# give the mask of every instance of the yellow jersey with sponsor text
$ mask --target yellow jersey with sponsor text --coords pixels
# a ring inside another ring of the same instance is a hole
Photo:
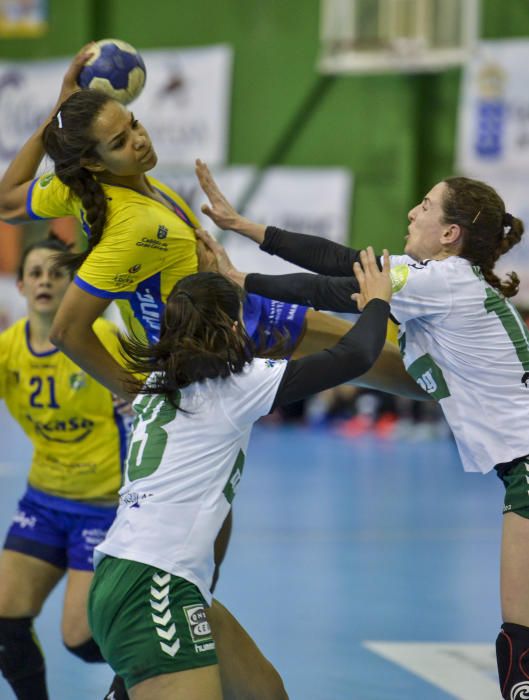
[[[116,501],[126,450],[126,426],[111,393],[58,350],[38,354],[31,348],[28,319],[22,319],[0,334],[0,398],[4,399],[11,414],[21,426],[33,444],[34,452],[28,480],[32,487],[57,496],[79,500]],[[115,326],[105,319],[98,319],[92,328],[110,353],[118,360],[118,340]]]
[[[127,187],[102,184],[108,203],[107,220],[102,238],[79,269],[74,281],[80,288],[96,296],[116,301],[126,326],[139,337],[153,341],[159,338],[160,321],[168,294],[179,279],[197,271],[198,265],[194,230],[199,224],[193,212],[179,195],[161,182],[149,176],[148,183],[162,195],[168,206]],[[74,216],[80,221],[85,234],[89,237],[90,231],[81,202],[52,172],[33,181],[28,193],[27,214],[34,219]]]

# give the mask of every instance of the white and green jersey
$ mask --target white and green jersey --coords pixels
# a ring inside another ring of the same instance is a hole
[[[406,369],[426,392],[439,401],[455,438],[465,471],[489,472],[496,464],[512,461],[529,453],[529,331],[513,305],[483,279],[479,269],[466,260],[455,256],[439,261],[416,262],[408,256],[391,256],[393,291],[390,311],[400,324],[399,341]]]
[[[251,428],[256,420],[270,411],[287,364],[284,360],[276,361],[257,358],[239,374],[193,384],[181,390],[177,399],[178,409],[162,395],[139,395],[132,405],[137,416],[131,440],[123,486],[120,491],[120,503],[116,518],[104,541],[96,548],[94,557],[95,565],[106,555],[145,563],[186,579],[197,586],[207,602],[211,601],[210,587],[214,568],[214,541],[228,513],[241,478]]]

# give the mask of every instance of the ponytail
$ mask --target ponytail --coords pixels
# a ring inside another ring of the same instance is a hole
[[[444,223],[460,225],[463,235],[461,248],[459,255],[479,267],[486,282],[506,297],[513,297],[518,291],[519,279],[516,273],[512,272],[507,275],[507,281],[502,281],[494,272],[494,267],[497,260],[519,242],[524,232],[523,221],[506,212],[503,200],[493,188],[482,182],[463,177],[451,177],[443,181],[448,187],[442,203]]]

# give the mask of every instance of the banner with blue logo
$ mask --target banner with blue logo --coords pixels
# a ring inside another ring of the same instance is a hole
[[[466,66],[462,81],[459,111],[459,127],[457,151],[457,172],[485,181],[496,189],[504,200],[508,211],[524,221],[525,227],[529,231],[529,70],[529,39],[493,40],[480,42],[473,58]],[[521,281],[519,294],[514,298],[515,303],[529,309],[529,236],[525,235],[520,243],[498,261],[495,267],[495,273],[502,277],[510,271],[516,271]]]
[[[487,173],[496,173],[500,170],[529,174],[529,63],[529,40],[494,40],[479,42],[474,58],[467,64],[463,76],[460,103],[457,160],[458,170],[467,175],[487,179]]]

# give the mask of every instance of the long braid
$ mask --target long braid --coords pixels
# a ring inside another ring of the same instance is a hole
[[[517,294],[520,281],[517,273],[513,271],[507,274],[508,282],[503,281],[492,271],[497,260],[511,249],[515,245],[519,243],[524,232],[524,227],[522,221],[512,216],[512,223],[505,227],[506,231],[500,241],[499,246],[494,250],[495,255],[494,259],[482,262],[480,266],[483,275],[486,281],[493,287],[497,289],[506,297],[511,297]]]
[[[44,132],[43,139],[45,150],[54,162],[56,176],[80,199],[90,231],[88,237],[88,249],[81,253],[65,253],[58,256],[60,264],[67,266],[71,270],[76,270],[100,241],[106,224],[107,202],[103,188],[95,176],[83,164],[87,161],[97,161],[96,142],[91,133],[93,122],[103,108],[112,98],[96,90],[81,90],[71,95],[62,105],[55,118],[49,123]]]
[[[100,241],[105,227],[107,210],[107,200],[103,188],[96,178],[85,168],[80,168],[76,171],[68,173],[63,173],[56,166],[56,173],[60,180],[71,189],[74,194],[78,196],[82,204],[90,230],[88,237],[88,247],[86,251],[79,253],[67,253],[62,256],[61,263],[65,264],[71,269],[78,269],[91,251]]]

